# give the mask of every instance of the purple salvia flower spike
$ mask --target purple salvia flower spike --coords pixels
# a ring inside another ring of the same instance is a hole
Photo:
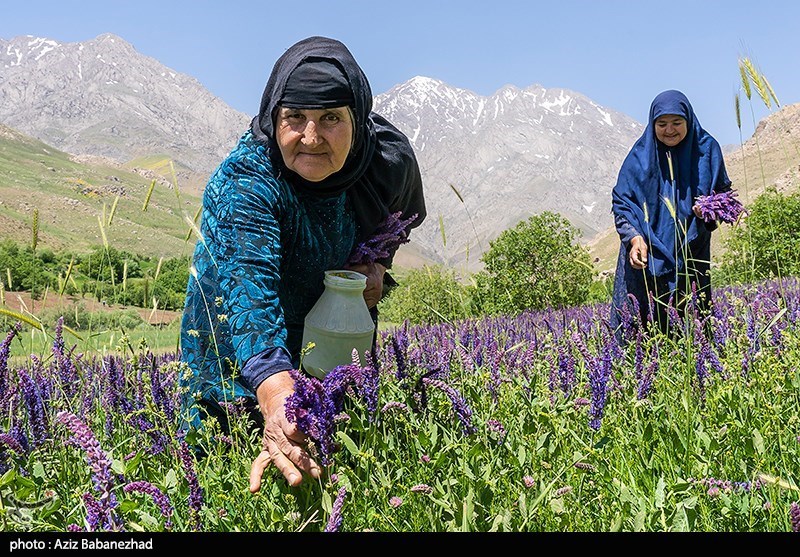
[[[151,496],[156,505],[158,506],[165,521],[164,525],[166,530],[171,530],[172,526],[171,518],[174,510],[169,497],[165,494],[157,487],[151,483],[146,481],[139,481],[126,484],[123,489],[126,493],[135,492],[140,492]]]
[[[338,532],[341,526],[343,517],[341,513],[343,504],[347,494],[347,489],[343,486],[339,490],[336,498],[333,504],[331,514],[325,529],[324,532]]]
[[[202,531],[201,511],[203,506],[203,493],[195,470],[194,461],[188,445],[185,440],[180,439],[180,458],[183,465],[190,491],[189,498],[189,507],[192,520],[192,527],[194,531]]]
[[[408,228],[419,216],[415,214],[404,220],[400,220],[401,212],[397,212],[388,215],[385,221],[378,226],[371,237],[354,248],[347,262],[352,265],[373,263],[377,260],[389,257],[401,245],[408,242]]]

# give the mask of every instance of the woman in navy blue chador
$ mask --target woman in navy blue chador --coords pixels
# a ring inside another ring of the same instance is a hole
[[[612,207],[616,228],[621,240],[613,291],[610,323],[620,340],[623,322],[630,315],[646,324],[650,319],[663,333],[669,330],[668,303],[683,315],[687,307],[696,307],[701,317],[707,314],[711,297],[709,268],[711,233],[719,223],[703,221],[696,203],[697,197],[731,190],[731,183],[726,172],[721,149],[717,141],[702,128],[687,97],[679,91],[669,90],[658,94],[651,104],[648,125],[625,159],[612,192]]]
[[[303,472],[319,478],[320,468],[306,452],[303,434],[284,417],[284,401],[294,392],[289,370],[298,368],[304,319],[323,291],[324,270],[344,268],[353,248],[371,236],[390,214],[400,213],[403,220],[417,215],[411,226],[418,226],[426,215],[419,167],[407,137],[372,109],[372,93],[368,80],[345,45],[333,39],[312,36],[293,45],[277,60],[264,90],[259,112],[236,146],[212,175],[204,191],[200,242],[196,244],[181,332],[181,352],[191,372],[180,378],[185,426],[199,428],[207,415],[214,416],[227,428],[227,404],[243,397],[254,410],[254,421],[264,423],[263,450],[253,464],[250,489],[257,492],[264,469],[272,462],[292,486],[301,484]],[[392,266],[392,254],[369,265],[349,266],[367,276],[366,301],[377,321],[376,305],[383,292],[385,271]]]

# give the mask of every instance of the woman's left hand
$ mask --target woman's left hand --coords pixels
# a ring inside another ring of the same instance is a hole
[[[378,263],[373,263],[362,265],[352,265],[345,268],[364,274],[367,278],[366,288],[363,294],[365,300],[368,308],[374,308],[382,297],[383,291],[383,285],[384,275],[386,271],[386,267]]]
[[[703,218],[700,208],[699,204],[694,204],[696,205],[693,205],[692,209],[694,213],[697,217],[698,218],[702,220]]]

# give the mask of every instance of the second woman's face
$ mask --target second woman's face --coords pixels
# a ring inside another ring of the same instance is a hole
[[[353,122],[347,106],[327,109],[297,109],[285,107],[279,107],[276,125],[277,142],[286,167],[295,172],[308,181],[315,182],[321,181],[343,168],[351,147],[353,138]]]
[[[669,147],[673,147],[679,144],[686,136],[688,132],[687,122],[682,116],[674,115],[662,115],[655,120],[655,133],[657,139]]]

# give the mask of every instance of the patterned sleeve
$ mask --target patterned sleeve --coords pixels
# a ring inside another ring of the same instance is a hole
[[[244,367],[243,375],[254,390],[262,380],[275,371],[292,368],[286,343],[286,333],[284,317],[278,294],[281,246],[279,194],[274,181],[240,176],[223,203],[219,207],[213,241],[217,247],[218,258],[216,262],[225,312],[238,362]],[[260,365],[246,365],[255,356],[252,362]]]

